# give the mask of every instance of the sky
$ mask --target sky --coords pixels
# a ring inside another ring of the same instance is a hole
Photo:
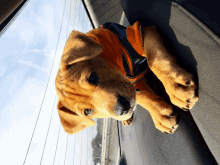
[[[0,92],[1,90],[0,99],[1,106],[0,113],[0,156],[1,154],[0,164],[39,164],[38,160],[42,160],[41,164],[48,164],[49,156],[42,158],[42,149],[44,146],[45,137],[53,137],[53,133],[57,135],[58,129],[67,140],[75,137],[67,137],[63,130],[59,130],[60,123],[56,107],[57,101],[55,89],[55,77],[58,70],[60,60],[65,43],[70,32],[74,29],[82,32],[86,32],[93,29],[83,8],[80,0],[30,0],[15,20],[0,38],[0,48],[1,52],[0,57]],[[48,133],[49,124],[55,130]],[[53,160],[55,164],[59,164],[59,159]],[[72,164],[72,162],[66,162],[66,164]],[[51,153],[45,149],[44,152]],[[53,156],[51,154],[51,162]],[[87,129],[87,132],[92,131]],[[42,142],[42,145],[38,145]]]

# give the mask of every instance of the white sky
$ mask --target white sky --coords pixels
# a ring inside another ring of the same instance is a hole
[[[31,144],[29,152],[30,156],[24,164],[39,164],[39,162],[34,162],[32,158],[37,158],[37,153],[39,146],[35,146],[33,142],[39,143],[39,139],[44,137],[43,135],[47,133],[47,126],[44,131],[44,122],[48,124],[54,107],[57,103],[54,83],[56,74],[59,66],[59,61],[68,35],[72,29],[86,32],[92,29],[86,14],[81,7],[81,13],[74,13],[75,4],[75,0],[70,1],[66,0],[66,5],[62,28],[61,27],[63,13],[65,0],[30,0],[20,14],[4,34],[0,37],[0,48],[1,52],[0,57],[0,92],[1,90],[0,99],[1,106],[0,113],[0,164],[5,164],[14,165],[23,164],[37,120],[41,126],[37,126]],[[56,123],[56,128],[59,127],[59,122],[58,113],[54,112]],[[48,78],[52,69],[51,79]],[[38,121],[37,119],[39,112],[41,113]],[[52,64],[55,57],[53,69]],[[79,9],[79,4],[75,7]],[[43,98],[46,90],[45,99]],[[34,154],[31,156],[32,150]],[[56,164],[59,164],[58,159]],[[47,89],[48,80],[49,84]],[[43,104],[41,109],[42,102]]]

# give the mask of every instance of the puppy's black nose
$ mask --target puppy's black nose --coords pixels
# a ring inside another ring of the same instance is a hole
[[[120,95],[118,95],[117,103],[114,110],[114,113],[119,116],[122,115],[127,114],[131,107],[130,101],[131,100]]]

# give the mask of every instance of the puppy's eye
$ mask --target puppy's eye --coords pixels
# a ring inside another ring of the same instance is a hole
[[[94,109],[85,109],[84,112],[85,115],[88,116],[92,114],[93,110]]]
[[[93,71],[90,75],[89,80],[88,78],[88,82],[94,85],[98,85],[99,81],[99,79],[97,73]]]
[[[71,66],[72,65],[67,65],[66,67],[67,71]]]

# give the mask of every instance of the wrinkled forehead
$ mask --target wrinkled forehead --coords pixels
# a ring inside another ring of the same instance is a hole
[[[79,81],[82,76],[82,75],[87,74],[88,71],[89,73],[89,69],[87,69],[79,67],[71,67],[64,73],[59,70],[59,72],[56,78],[55,84],[56,82],[56,87],[57,93],[59,97],[64,97],[72,100],[73,103],[76,100],[81,101],[85,101],[89,96],[90,91],[86,89],[82,88]],[[79,66],[81,65],[76,64]]]
[[[75,105],[78,103],[85,103],[89,101],[90,99],[90,95],[89,93],[91,92],[87,91],[87,92],[83,89],[79,87],[78,88],[74,88],[66,87],[68,88],[60,89],[57,88],[57,91],[59,99],[62,100],[63,105],[64,105],[70,109],[73,110],[75,110]]]

